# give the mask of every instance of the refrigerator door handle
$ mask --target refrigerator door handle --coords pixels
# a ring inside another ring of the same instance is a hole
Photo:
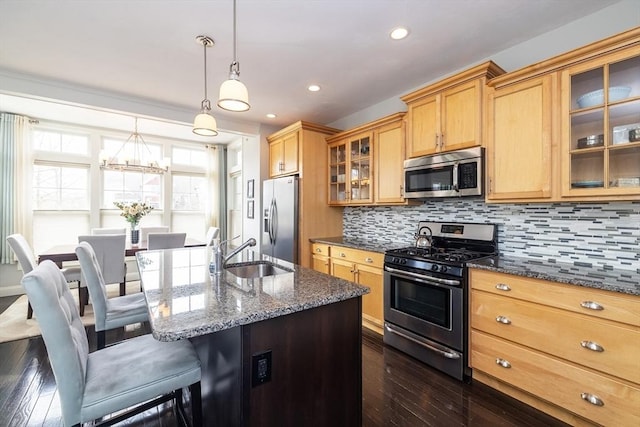
[[[268,223],[268,231],[270,243],[273,245],[274,241],[273,234],[273,226],[274,212],[274,208],[275,200],[271,199],[269,210]]]
[[[271,224],[272,232],[272,240],[275,245],[277,239],[278,217],[277,206],[275,198],[273,200],[273,212]]]

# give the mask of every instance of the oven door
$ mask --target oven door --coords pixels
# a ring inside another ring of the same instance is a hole
[[[413,271],[405,271],[385,266],[384,279],[384,315],[385,321],[401,327],[418,335],[437,342],[443,345],[462,352],[464,348],[464,300],[462,284],[459,280],[432,276],[427,272],[417,273]]]

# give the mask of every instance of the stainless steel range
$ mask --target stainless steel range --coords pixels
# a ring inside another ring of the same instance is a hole
[[[416,236],[417,246],[386,251],[384,266],[384,342],[458,379],[467,380],[471,377],[468,360],[468,278],[466,262],[497,254],[497,230],[494,224],[435,222],[421,221]]]

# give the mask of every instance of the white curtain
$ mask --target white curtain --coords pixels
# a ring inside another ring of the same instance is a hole
[[[31,242],[31,218],[30,181],[31,177],[30,156],[31,150],[28,140],[29,120],[25,117],[9,113],[0,112],[0,189],[1,193],[0,214],[0,264],[8,264],[14,262],[14,256],[5,240],[7,236],[14,233],[19,233],[24,235],[27,241]]]
[[[226,240],[227,236],[227,218],[226,214],[227,210],[227,191],[226,187],[227,177],[227,167],[226,150],[224,146],[220,145],[206,145],[208,158],[207,167],[207,178],[208,192],[210,199],[205,212],[207,227],[211,226],[215,226],[219,228],[220,232],[219,236],[221,241]]]

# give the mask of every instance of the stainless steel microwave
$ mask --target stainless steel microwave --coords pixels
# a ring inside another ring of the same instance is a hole
[[[468,149],[460,150],[405,160],[404,165],[404,185],[406,198],[431,198],[446,197],[479,196],[483,194],[483,166],[484,150],[481,146]]]

